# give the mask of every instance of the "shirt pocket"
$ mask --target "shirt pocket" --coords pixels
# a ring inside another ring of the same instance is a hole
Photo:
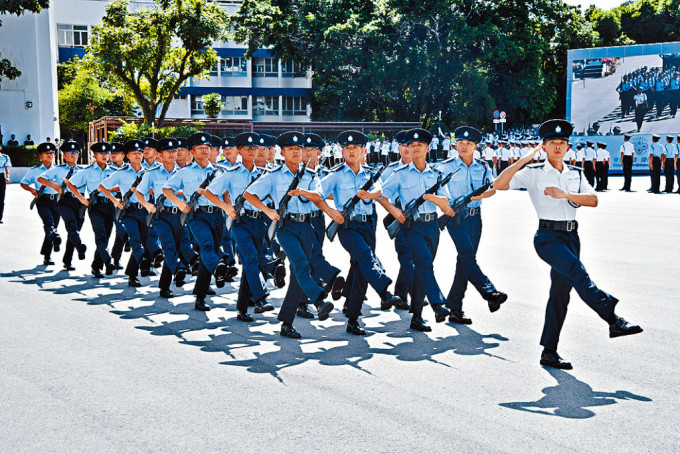
[[[581,182],[580,177],[577,175],[567,177],[565,184],[566,186],[566,191],[573,193],[577,193],[580,192]]]

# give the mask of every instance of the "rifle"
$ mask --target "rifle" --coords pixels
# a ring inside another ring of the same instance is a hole
[[[143,177],[144,171],[137,176],[129,190],[125,194],[122,199],[123,209],[116,209],[114,218],[115,222],[119,222],[129,206],[129,201],[134,193],[134,191]]]
[[[230,231],[234,222],[239,223],[241,217],[240,213],[243,206],[245,202],[243,195],[252,185],[258,179],[263,175],[264,175],[265,171],[262,171],[252,180],[244,190],[236,199],[234,204],[234,208],[236,213],[236,217],[237,218],[233,219],[227,215],[226,224],[226,228]]]
[[[492,183],[487,183],[465,196],[457,199],[451,206],[451,207],[457,216],[465,216],[465,213],[458,214],[461,209],[466,207],[473,197],[480,195],[492,186]],[[439,229],[443,230],[452,218],[452,217],[447,215],[443,215],[438,219]]]
[[[61,200],[66,190],[66,180],[68,180],[73,174],[75,170],[76,166],[73,166],[69,171],[62,182],[61,186],[61,190],[57,198],[57,202],[58,204]]]
[[[357,194],[353,198],[346,202],[343,207],[341,215],[342,215],[346,222],[353,212],[355,207],[359,202],[361,200]],[[376,172],[371,175],[368,181],[359,189],[367,192],[380,177],[386,166],[379,166]],[[326,233],[329,240],[333,241],[341,225],[332,220],[326,230]]]
[[[192,219],[195,210],[198,203],[198,199],[200,198],[200,194],[196,190],[191,196],[188,203],[190,210],[187,214],[183,212],[180,218],[180,222],[181,226],[184,226],[188,220]],[[215,168],[211,173],[207,175],[206,179],[202,182],[198,189],[205,189],[215,177],[219,169]]]
[[[272,240],[278,226],[278,224],[284,217],[287,212],[287,207],[291,197],[289,194],[289,192],[297,188],[306,171],[307,166],[303,163],[301,168],[299,169],[285,193],[279,203],[278,213],[280,218],[280,221],[272,221],[268,229],[267,234],[267,239]]]
[[[407,220],[406,222],[410,222],[417,215],[418,209],[425,201],[424,195],[436,193],[441,187],[446,185],[454,174],[458,172],[458,171],[447,174],[447,176],[443,178],[439,177],[436,183],[425,191],[422,195],[407,204],[404,210],[404,214]],[[395,219],[392,215],[388,214],[383,222],[391,239],[394,239],[396,235],[403,225],[402,223]]]
[[[30,204],[29,209],[32,210],[36,204],[40,196],[42,196],[45,190],[46,186],[44,185],[42,185],[42,186],[38,192],[37,196],[32,200]]]
[[[82,220],[85,216],[85,212],[91,212],[91,208],[93,203],[96,199],[97,195],[99,194],[99,190],[98,189],[89,194],[88,201],[89,202],[87,206],[83,205],[81,207],[79,210],[79,215]]]
[[[161,210],[162,210],[164,202],[166,198],[165,194],[161,194],[155,202],[154,205],[157,211],[153,212],[149,212],[146,217],[146,225],[150,227],[152,220],[156,220],[159,219]]]

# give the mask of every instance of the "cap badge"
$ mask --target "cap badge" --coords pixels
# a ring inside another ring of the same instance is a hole
[[[351,135],[349,135],[347,139],[347,140],[351,142],[352,140],[353,142],[353,136]]]
[[[467,131],[465,131],[464,134],[465,137],[468,137],[469,136],[469,132]]]
[[[250,143],[254,142],[253,141],[252,137],[248,137],[248,142]]]
[[[297,136],[293,136],[293,140],[294,142],[298,142],[298,138]]]
[[[555,132],[558,133],[560,133],[562,130],[560,126],[556,126],[555,128]]]
[[[415,139],[419,138],[419,134],[418,133],[414,133],[413,138]]]

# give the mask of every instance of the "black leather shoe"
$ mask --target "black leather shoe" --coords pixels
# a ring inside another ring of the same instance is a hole
[[[612,338],[629,335],[635,334],[643,332],[643,330],[640,326],[636,325],[632,325],[621,317],[615,316],[616,318],[614,322],[610,324],[609,329],[609,334],[610,338]]]
[[[472,320],[470,318],[466,317],[464,312],[461,310],[451,310],[448,321],[452,323],[456,323],[461,324],[468,325],[472,324]]]
[[[54,262],[50,259],[48,258],[44,258],[43,263],[43,264],[47,266],[50,265],[54,265]]]
[[[334,306],[331,302],[322,301],[316,305],[317,311],[317,316],[319,321],[323,321],[329,318],[329,313],[333,310]]]
[[[159,253],[155,255],[153,259],[152,266],[155,268],[160,268],[163,263],[163,261],[164,257],[162,253]]]
[[[388,310],[399,302],[401,302],[401,299],[395,296],[388,291],[385,291],[385,292],[381,298],[381,310]]]
[[[411,329],[423,332],[431,332],[432,328],[429,326],[425,324],[424,320],[420,317],[418,317],[414,316],[411,321],[410,326]]]
[[[137,287],[135,288],[141,287],[141,284],[137,277],[129,277],[128,282],[128,286],[133,287]]]
[[[285,285],[285,279],[286,273],[285,266],[282,264],[278,264],[280,265],[277,265],[274,271],[274,282],[277,288],[283,288]]]
[[[551,367],[559,369],[570,370],[573,368],[571,363],[562,360],[562,358],[555,352],[549,352],[544,350],[541,355],[540,364],[544,366]]]
[[[79,260],[84,260],[87,248],[86,245],[81,243],[76,249],[77,249],[78,255]]]
[[[249,313],[245,312],[238,311],[237,314],[237,319],[244,322],[251,322],[254,320],[252,316]]]
[[[59,252],[60,250],[60,246],[62,241],[60,236],[58,235],[57,235],[52,239],[53,249],[55,252]]]
[[[269,303],[265,300],[261,300],[254,303],[254,312],[257,313],[263,313],[268,311],[272,311],[274,310],[274,306]]]
[[[397,297],[397,300],[395,300],[394,305],[395,309],[403,310],[407,310],[411,308],[406,299],[407,298],[401,297]]]
[[[115,266],[110,262],[105,265],[105,274],[108,276],[112,275],[115,269]]]
[[[437,323],[441,323],[441,322],[445,321],[450,312],[443,304],[431,304],[433,310],[435,314],[435,319]]]
[[[298,306],[297,313],[296,311],[297,316],[308,319],[314,319],[315,317],[314,315],[309,309],[305,303],[303,303]]]
[[[91,270],[93,277],[99,279],[104,278],[104,275],[100,272],[102,271],[94,268],[91,269]]]
[[[73,271],[76,269],[70,264],[64,264],[63,266],[64,270],[69,271]]]
[[[234,278],[238,275],[238,268],[232,265],[233,266],[228,266],[228,268],[225,276],[225,280],[228,282],[234,282]]]
[[[293,339],[300,339],[301,335],[295,329],[292,325],[287,323],[282,323],[281,328],[280,335],[286,337]]]
[[[216,295],[216,291],[210,288],[209,288],[206,293],[206,295],[210,296],[214,296]]]
[[[174,277],[175,286],[180,288],[184,286],[185,282],[186,274],[186,270],[183,268],[179,268],[176,273]]]
[[[215,284],[217,288],[223,288],[225,284],[225,274],[227,270],[227,268],[225,264],[221,262],[220,262],[215,269],[213,273],[215,280]]]
[[[115,270],[123,270],[123,267],[118,260],[117,260],[113,262],[114,271]]]
[[[335,302],[341,298],[343,289],[345,285],[345,278],[341,276],[337,276],[332,282],[330,286],[330,295]]]
[[[198,298],[197,296],[195,303],[195,308],[196,310],[205,312],[210,311],[210,307],[205,301],[203,298]]]
[[[175,296],[173,292],[171,290],[167,289],[163,289],[161,290],[160,291],[160,297],[169,299],[174,297]]]
[[[347,324],[346,331],[348,333],[361,336],[366,334],[366,331],[362,328],[359,325],[357,320],[349,320]]]
[[[345,302],[342,309],[342,313],[345,314],[346,314],[348,307],[347,302]]]
[[[500,309],[501,304],[507,300],[507,294],[497,291],[493,291],[482,296],[488,303],[489,309],[491,313],[495,312]]]
[[[131,250],[131,248],[129,242],[126,241],[124,244],[124,251],[126,252],[130,252]]]
[[[200,265],[200,262],[196,258],[190,265],[190,269],[192,276],[196,277],[197,276]]]
[[[156,274],[154,270],[150,268],[142,268],[140,271],[140,275],[143,277],[147,277],[156,276]]]

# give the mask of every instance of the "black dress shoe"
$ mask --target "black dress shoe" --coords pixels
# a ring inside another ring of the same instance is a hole
[[[507,300],[507,294],[495,290],[482,296],[488,303],[489,309],[491,313],[495,312],[500,309],[501,304]]]
[[[161,290],[160,291],[160,297],[169,299],[174,297],[175,296],[173,292],[171,290],[167,289],[163,289]]]
[[[183,268],[179,268],[175,275],[174,280],[176,287],[183,287],[185,283],[186,274],[186,270]]]
[[[205,312],[210,311],[210,307],[205,301],[203,298],[198,298],[197,296],[195,303],[195,308],[196,310]]]
[[[348,333],[361,336],[366,334],[366,331],[362,328],[359,325],[357,320],[349,320],[347,324],[346,331]]]
[[[464,324],[467,325],[472,324],[472,320],[471,319],[466,317],[464,312],[461,310],[451,310],[448,321],[452,323]]]
[[[320,303],[316,303],[315,305],[317,309],[317,316],[319,321],[323,321],[329,318],[329,313],[334,309],[334,304],[330,302],[322,301]]]
[[[86,245],[81,243],[76,249],[77,249],[78,255],[79,260],[84,260],[87,248]]]
[[[388,291],[385,291],[385,292],[381,298],[381,310],[388,310],[394,306],[399,303],[401,303],[401,299],[400,298],[395,296]]]
[[[196,259],[190,264],[190,269],[192,276],[196,277],[197,276],[200,265],[200,262]]]
[[[296,311],[297,316],[308,319],[314,319],[314,315],[308,308],[306,303],[302,303],[298,306],[297,313]]]
[[[411,329],[423,332],[431,332],[432,328],[429,326],[425,324],[424,320],[420,317],[418,317],[414,316],[411,321],[410,326]]]
[[[238,268],[232,265],[233,266],[228,266],[228,268],[225,276],[225,280],[229,282],[233,282],[235,277],[238,275]]]
[[[129,243],[129,242],[126,241],[124,244],[124,250],[125,252],[129,252],[131,251],[131,247]]]
[[[571,363],[562,360],[562,359],[556,352],[552,352],[544,350],[541,355],[540,364],[544,366],[551,367],[559,369],[570,370],[573,368]]]
[[[636,325],[632,325],[624,319],[615,315],[616,318],[614,322],[609,325],[609,334],[610,338],[612,338],[629,335],[640,333],[644,330],[640,326]]]
[[[137,277],[129,277],[128,282],[128,286],[133,287],[140,287],[142,286],[140,282]]]
[[[104,275],[100,272],[102,271],[94,268],[91,269],[91,270],[93,277],[99,279],[104,278]]]
[[[60,246],[62,241],[59,235],[57,235],[52,239],[53,249],[55,252],[59,252],[60,250]]]
[[[254,303],[254,312],[257,313],[263,313],[268,311],[272,311],[274,310],[274,306],[269,303],[265,300],[260,300]]]
[[[112,275],[115,269],[115,265],[109,262],[105,266],[105,274],[108,276]]]
[[[394,305],[395,309],[403,310],[407,310],[410,309],[410,305],[408,303],[406,298],[404,297],[395,297],[399,299],[395,300]]]
[[[337,276],[332,282],[330,288],[330,294],[333,300],[336,301],[341,298],[343,289],[345,285],[345,278],[341,276]]]
[[[438,323],[445,321],[450,312],[443,304],[431,304],[433,310],[435,314],[435,321]]]
[[[153,269],[149,268],[142,268],[140,271],[140,275],[143,277],[147,277],[156,276],[156,272]]]
[[[64,264],[63,266],[64,270],[69,271],[73,271],[76,269],[70,264]]]
[[[237,319],[244,322],[251,322],[254,320],[252,316],[249,313],[245,312],[238,311],[237,314]]]
[[[277,265],[274,271],[274,282],[277,288],[283,288],[285,285],[285,279],[286,273],[285,266],[282,264],[278,264],[280,265]]]
[[[47,258],[46,257],[43,261],[43,264],[47,266],[50,265],[54,265],[54,263],[51,259]]]
[[[155,255],[153,259],[152,266],[155,268],[160,268],[163,263],[163,261],[164,257],[162,253],[159,253]]]
[[[123,270],[123,267],[117,259],[113,264],[114,270]]]
[[[297,339],[301,338],[301,335],[295,329],[292,325],[287,323],[282,323],[281,328],[280,335],[286,337],[293,339]]]
[[[211,288],[208,288],[207,292],[206,290],[206,295],[210,296],[214,296],[216,295],[216,291]]]
[[[220,262],[215,269],[213,273],[215,280],[215,284],[217,288],[223,288],[225,284],[225,274],[227,270],[227,268],[225,264],[221,262]]]

